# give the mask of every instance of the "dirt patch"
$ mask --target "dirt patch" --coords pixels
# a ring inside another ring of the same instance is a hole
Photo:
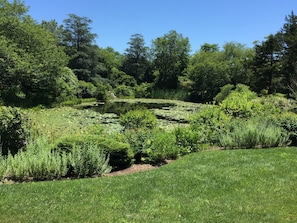
[[[159,166],[153,166],[149,164],[135,164],[130,167],[125,169],[113,172],[102,175],[105,176],[116,176],[129,174],[133,173],[146,171],[154,169],[155,169]]]
[[[173,161],[174,160],[166,160],[165,162],[159,165],[141,164],[134,164],[130,167],[125,169],[113,172],[102,175],[104,176],[116,176],[125,175],[133,173],[146,171],[155,169],[163,165],[165,165]]]

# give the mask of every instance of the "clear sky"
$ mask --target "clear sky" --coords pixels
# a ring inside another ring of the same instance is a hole
[[[91,24],[92,32],[97,34],[96,44],[104,48],[110,46],[122,54],[127,47],[131,35],[138,33],[142,34],[145,40],[147,46],[151,46],[151,41],[166,34],[171,30],[175,30],[184,36],[189,38],[191,46],[192,52],[199,50],[201,45],[205,43],[217,44],[221,47],[226,42],[234,41],[244,44],[248,47],[253,47],[253,42],[257,40],[261,41],[270,34],[274,34],[279,31],[285,22],[285,16],[289,15],[292,10],[297,14],[297,0],[82,0],[25,0],[25,5],[30,6],[29,13],[34,19],[38,21],[55,19],[60,24],[71,14],[88,17],[94,22]]]

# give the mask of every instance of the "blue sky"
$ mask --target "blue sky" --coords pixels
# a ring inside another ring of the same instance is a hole
[[[191,46],[192,52],[199,50],[200,46],[205,43],[213,43],[217,44],[221,47],[224,43],[234,41],[244,44],[248,47],[253,47],[253,42],[257,40],[262,41],[264,37],[278,32],[285,22],[285,16],[290,14],[292,10],[297,14],[297,0],[247,0],[245,1],[235,0],[123,0],[25,0],[25,5],[30,6],[29,13],[34,19],[38,21],[55,19],[61,25],[68,14],[75,14],[79,16],[86,16],[94,22],[91,24],[92,32],[97,34],[96,44],[102,47],[106,47],[110,46],[122,54],[127,47],[131,35],[138,33],[143,35],[147,46],[151,46],[151,41],[166,34],[171,30],[175,30],[184,36],[189,38]]]

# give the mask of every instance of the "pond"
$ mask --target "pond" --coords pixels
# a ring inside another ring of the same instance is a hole
[[[92,105],[82,106],[81,109],[91,109],[96,111],[102,114],[102,124],[109,128],[111,124],[114,128],[119,124],[118,119],[120,115],[125,113],[131,110],[138,109],[149,109],[155,114],[158,119],[159,127],[163,128],[170,129],[183,125],[188,125],[188,118],[192,113],[197,111],[201,109],[201,105],[193,103],[184,102],[178,101],[165,100],[151,99],[119,99],[104,103],[97,103]]]

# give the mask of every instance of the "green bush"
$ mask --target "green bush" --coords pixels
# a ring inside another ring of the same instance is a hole
[[[95,144],[98,148],[104,152],[109,155],[109,165],[111,165],[113,170],[123,169],[130,166],[133,162],[134,155],[132,150],[129,145],[129,144],[114,140],[110,137],[106,136],[107,137],[95,135],[73,135],[71,136],[63,137],[58,141],[57,141],[55,147],[54,145],[54,150],[64,151],[67,153],[71,152],[74,146],[74,145],[78,145],[83,146],[86,142]]]
[[[190,127],[193,131],[203,135],[205,135],[205,143],[209,142],[210,143],[215,144],[219,142],[219,138],[218,140],[220,130],[231,120],[231,117],[227,115],[217,106],[209,106],[195,114],[190,117]]]
[[[145,98],[149,97],[149,89],[151,85],[152,84],[144,83],[139,84],[141,85],[136,85],[134,88],[135,98]]]
[[[70,168],[68,174],[68,175],[78,177],[85,177],[90,176],[99,175],[110,172],[111,168],[108,163],[109,162],[109,158],[106,154],[101,148],[98,144],[90,142],[85,142],[82,144],[74,144],[72,149],[68,156]]]
[[[266,118],[275,125],[281,127],[289,136],[289,138],[291,142],[290,146],[297,146],[297,114],[290,112],[283,112],[283,113],[272,115],[271,115],[267,117]]]
[[[28,120],[26,116],[20,109],[16,108],[1,106],[0,109],[0,149],[2,149],[2,155],[8,155],[10,152],[13,156],[15,154],[21,149],[25,148],[26,143],[29,135],[29,124]]]
[[[90,82],[81,81],[80,79],[78,87],[78,96],[81,98],[96,98],[98,93],[97,88],[95,85]]]
[[[288,135],[283,131],[283,129],[270,123],[266,121],[258,122],[258,119],[242,120],[238,119],[231,122],[221,131],[220,138],[220,146],[221,146],[227,149],[235,149],[264,148],[271,147],[284,146],[288,145],[289,141]]]
[[[100,149],[96,144],[87,142],[79,145],[73,145],[72,151],[68,153],[55,150],[51,150],[51,146],[46,139],[40,137],[29,142],[26,151],[22,151],[14,156],[10,154],[6,157],[0,157],[0,172],[2,179],[10,179],[18,181],[31,180],[43,180],[58,179],[65,176],[72,177],[83,177],[96,175],[100,175],[111,170],[111,168],[108,164],[108,157],[105,152]]]
[[[156,129],[152,130],[148,129],[138,129],[137,131],[133,130],[125,131],[124,134],[126,140],[130,145],[135,155],[135,163],[145,163],[158,164],[162,163],[167,159],[176,159],[179,155],[185,154],[181,147],[179,147],[176,141],[175,132],[168,132]]]
[[[115,89],[114,91],[115,95],[120,98],[133,98],[135,97],[133,88],[129,86],[123,85],[118,85]]]
[[[120,124],[126,129],[133,129],[146,128],[153,129],[157,124],[157,119],[154,113],[147,109],[138,109],[134,110],[131,110],[127,112],[127,113],[120,116]]]
[[[180,150],[181,155],[184,155],[190,153],[199,151],[205,142],[207,141],[206,138],[205,133],[204,135],[203,131],[194,131],[189,127],[179,127],[175,129],[174,132],[176,139],[176,143]]]
[[[132,150],[133,150],[135,163],[140,163],[144,161],[142,160],[145,160],[147,156],[146,150],[146,146],[147,142],[151,140],[153,137],[153,131],[149,129],[143,128],[142,129],[134,130],[127,130],[124,132],[124,136],[127,142],[130,146]]]
[[[231,84],[227,84],[220,88],[220,92],[215,96],[213,100],[217,103],[215,104],[219,104],[220,103],[227,98],[227,97],[234,88],[235,86]]]
[[[145,147],[144,151],[145,155],[143,159],[144,162],[148,162],[154,164],[158,164],[163,162],[167,159],[176,159],[180,154],[180,149],[176,144],[176,139],[174,133],[163,131],[156,131],[156,129],[153,133],[152,138],[146,141]]]

